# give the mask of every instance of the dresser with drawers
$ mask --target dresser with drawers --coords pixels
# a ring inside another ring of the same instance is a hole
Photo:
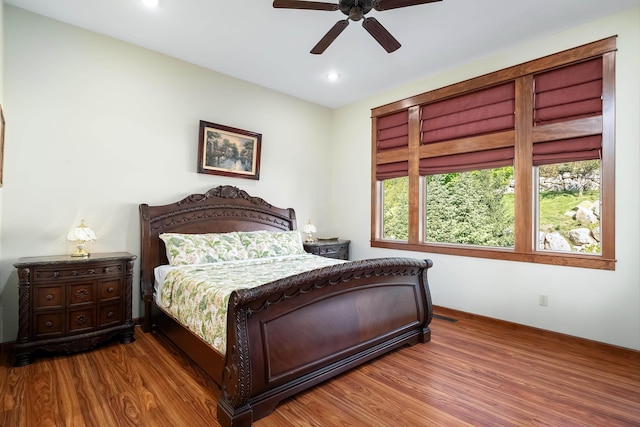
[[[325,257],[345,260],[349,260],[349,248],[350,240],[328,239],[330,240],[317,240],[313,242],[304,242],[303,246],[306,252]]]
[[[95,253],[86,258],[74,258],[70,256],[54,256],[21,258],[14,264],[18,272],[19,296],[19,330],[14,349],[16,355],[15,366],[23,366],[32,363],[36,354],[43,351],[71,353],[90,349],[103,342],[118,337],[124,343],[134,342],[134,323],[132,319],[132,275],[135,255],[125,252]]]

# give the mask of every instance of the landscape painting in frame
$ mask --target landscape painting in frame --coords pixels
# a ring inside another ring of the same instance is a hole
[[[259,180],[261,146],[261,134],[205,121],[200,121],[198,156],[198,172],[203,173]]]
[[[0,106],[0,187],[4,186],[3,185],[3,175],[4,153],[4,144],[5,124],[5,120],[1,104]]]

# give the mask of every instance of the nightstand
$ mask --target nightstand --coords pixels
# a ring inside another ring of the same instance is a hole
[[[134,341],[134,324],[132,320],[132,275],[135,256],[127,252],[110,253],[95,253],[86,258],[74,258],[69,255],[21,258],[13,265],[18,269],[19,291],[19,331],[14,349],[16,353],[15,366],[24,366],[33,362],[35,352],[39,350],[69,353],[91,349],[101,343],[118,336],[124,344]]]
[[[303,245],[306,252],[329,258],[348,260],[349,258],[349,248],[350,240],[318,240],[313,242],[303,242]]]

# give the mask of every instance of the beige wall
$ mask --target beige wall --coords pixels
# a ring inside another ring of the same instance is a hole
[[[67,231],[83,217],[97,234],[98,240],[88,247],[96,252],[124,250],[139,254],[138,203],[165,204],[221,184],[236,185],[279,206],[295,208],[301,224],[311,217],[321,231],[330,226],[329,188],[324,178],[332,170],[327,144],[331,122],[331,110],[109,38],[8,6],[5,11],[6,48],[5,77],[5,108],[8,124],[2,210],[0,284],[3,341],[13,341],[17,334],[17,277],[12,265],[19,257],[67,253],[72,249],[65,239]],[[199,119],[263,133],[260,181],[196,174],[197,144]],[[138,289],[138,266],[136,262],[134,284],[134,317],[141,316]]]
[[[638,121],[640,114],[640,9],[636,8],[574,29],[510,48],[494,55],[417,80],[376,96],[334,111],[333,131],[335,171],[333,178],[334,221],[339,235],[353,239],[352,252],[355,257],[396,256],[431,257],[435,263],[429,277],[434,304],[640,350],[640,222],[637,217],[640,210],[640,135]],[[370,235],[370,109],[391,102],[607,37],[618,34],[617,77],[616,245],[617,265],[615,271],[604,271],[432,254],[406,252],[371,248],[368,243]],[[548,295],[549,304],[546,308],[538,305],[539,294]],[[350,206],[347,215],[342,206]]]

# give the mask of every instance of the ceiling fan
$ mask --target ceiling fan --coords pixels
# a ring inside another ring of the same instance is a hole
[[[316,54],[322,54],[329,46],[349,24],[349,20],[356,21],[363,19],[362,25],[389,54],[398,49],[401,45],[374,17],[364,17],[371,9],[382,11],[434,2],[442,0],[339,0],[338,4],[323,2],[296,0],[274,0],[273,8],[300,9],[327,11],[334,11],[339,10],[346,15],[347,19],[338,21],[313,48],[309,53]]]

